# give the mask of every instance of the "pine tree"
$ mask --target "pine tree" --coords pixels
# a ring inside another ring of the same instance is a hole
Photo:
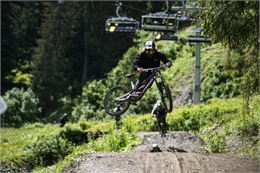
[[[30,64],[32,60],[32,55],[33,49],[36,45],[35,40],[39,37],[38,33],[39,27],[40,29],[42,15],[41,14],[42,4],[38,2],[12,2],[1,2],[2,25],[1,26],[1,40],[2,48],[1,46],[2,70],[2,75],[1,79],[3,88],[2,89],[3,92],[15,86],[18,87],[26,86],[23,81],[16,81],[16,83],[13,83],[17,72],[26,73],[30,73]]]
[[[49,3],[49,13],[46,13],[46,19],[43,24],[41,30],[41,34],[42,38],[38,42],[38,47],[36,50],[35,56],[33,76],[32,83],[33,89],[36,94],[40,99],[41,106],[43,107],[44,113],[49,113],[55,109],[60,105],[60,100],[64,95],[68,95],[70,83],[71,76],[72,66],[70,62],[70,55],[71,47],[73,46],[72,42],[75,35],[74,29],[77,16],[69,5],[63,5],[55,2],[53,3]]]

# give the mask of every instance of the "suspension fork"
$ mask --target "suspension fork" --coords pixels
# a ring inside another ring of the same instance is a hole
[[[155,78],[156,85],[159,91],[160,96],[162,97],[162,82],[158,82],[157,78],[156,80]]]
[[[164,82],[164,79],[160,73],[160,72],[158,72],[159,74],[158,73],[157,77],[155,77],[155,80],[157,87],[159,91],[161,98],[163,96],[162,93],[163,95],[162,90],[162,86]],[[158,81],[156,78],[159,78],[162,80]]]

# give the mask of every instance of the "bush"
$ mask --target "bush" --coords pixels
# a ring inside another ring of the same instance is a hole
[[[124,131],[117,131],[109,135],[108,135],[98,139],[98,140],[91,143],[91,148],[95,150],[96,151],[105,151],[109,152],[114,151],[126,151],[139,144],[140,143],[140,139],[135,135],[133,133],[129,133]]]
[[[102,80],[94,80],[90,82],[83,88],[82,96],[76,101],[75,107],[73,107],[72,116],[73,121],[77,121],[81,119],[85,120],[94,119],[102,119],[107,116],[106,115],[103,108],[103,100],[105,95],[106,89],[106,87]]]
[[[18,172],[19,171],[19,167],[16,165],[15,164],[15,163],[8,161],[0,161],[0,168],[1,172]]]
[[[204,65],[205,67],[202,73],[204,77],[203,76],[204,79],[201,85],[202,85],[202,98],[203,100],[207,100],[215,97],[222,98],[229,98],[236,97],[241,94],[241,88],[242,76],[241,69],[239,68],[234,68],[233,65],[237,62],[230,62],[231,60],[232,59],[237,57],[237,55],[233,53],[230,54],[230,57],[227,57],[227,52],[229,51],[220,44],[216,44],[212,46],[211,47],[215,49],[214,51],[210,50],[211,51],[205,51],[207,52],[204,56],[203,60],[208,65]],[[225,52],[224,54],[223,56],[223,52]]]
[[[211,134],[205,137],[207,138],[205,139],[206,143],[205,148],[207,152],[212,153],[221,153],[225,151],[225,137],[221,135],[217,134]]]
[[[225,101],[218,99],[212,99],[205,104],[201,104],[192,106],[186,106],[179,109],[175,109],[167,118],[167,122],[169,123],[170,130],[183,130],[188,131],[186,130],[198,131],[204,129],[205,127],[209,127],[216,123],[218,123],[224,121],[228,121],[230,120],[240,112],[241,102],[241,100],[237,99],[229,99],[228,101],[224,100]]]
[[[21,127],[24,129],[31,129],[38,128],[42,128],[47,124],[39,123],[41,122],[38,122],[34,123],[26,123]]]
[[[38,99],[30,88],[25,91],[24,89],[23,89],[14,88],[8,91],[7,91],[3,97],[8,107],[6,111],[1,117],[1,125],[6,126],[19,126],[26,122],[32,122],[37,120],[38,119],[41,112],[41,108],[39,106],[39,101]]]
[[[134,115],[136,116],[131,116],[127,117],[123,120],[123,124],[122,129],[130,133],[134,133],[140,131],[153,131],[157,130],[157,128],[156,119],[154,118],[150,115],[146,115],[142,116],[138,115]]]
[[[61,106],[57,109],[48,115],[49,116],[44,117],[44,121],[49,122],[56,122],[65,114],[69,115],[68,116],[68,120],[70,121],[71,119],[70,114],[71,116],[73,104],[73,100],[69,97],[67,96],[65,96],[60,99],[59,100],[60,104],[61,102]]]
[[[80,129],[72,126],[66,125],[64,129],[60,133],[63,138],[73,143],[74,144],[78,144],[76,145],[88,142],[87,133]]]
[[[259,122],[245,121],[245,122],[241,120],[240,120],[239,124],[237,128],[237,134],[243,136],[241,137],[249,136],[247,137],[254,136],[258,136],[259,132],[259,124],[260,124]]]
[[[25,151],[24,156],[26,163],[30,163],[34,166],[46,166],[51,165],[58,161],[58,160],[62,159],[71,152],[73,148],[71,143],[70,143],[65,139],[64,139],[58,134],[52,134],[48,135],[41,135],[36,138],[37,139],[31,142],[33,143],[25,145]]]

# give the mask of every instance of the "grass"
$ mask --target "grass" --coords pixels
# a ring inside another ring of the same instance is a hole
[[[42,133],[46,133],[53,132],[57,130],[58,130],[58,126],[49,124],[44,125],[39,123],[35,123],[33,124],[29,124],[25,125],[21,128],[1,128],[0,131],[0,153],[1,159],[0,157],[0,162],[8,167],[13,170],[21,169],[25,169],[20,167],[22,166],[20,165],[24,165],[23,158],[24,150],[24,146],[31,142],[36,136]]]
[[[166,117],[170,130],[192,131],[198,134],[205,142],[207,151],[211,153],[226,152],[225,140],[234,135],[244,140],[244,149],[240,150],[245,154],[256,157],[259,153],[256,145],[252,145],[252,141],[256,139],[258,133],[260,120],[259,118],[260,110],[259,105],[260,101],[260,97],[254,97],[250,104],[250,115],[242,115],[242,98],[224,99],[214,99],[210,100],[206,103],[195,105],[184,106],[176,109]],[[61,170],[79,159],[77,158],[84,155],[89,151],[125,151],[129,150],[134,146],[140,144],[140,139],[136,136],[136,132],[143,131],[157,131],[155,120],[149,113],[145,115],[128,115],[123,117],[121,130],[116,131],[114,121],[110,120],[106,121],[83,121],[73,124],[69,124],[69,126],[74,126],[81,129],[84,128],[84,131],[97,131],[108,132],[108,135],[102,137],[95,140],[91,140],[88,144],[84,143],[78,146],[76,146],[72,153],[67,156],[64,160],[60,160],[58,164],[46,168],[36,167],[32,172],[51,172],[54,170]],[[18,129],[14,128],[1,128],[1,142],[0,146],[1,154],[1,160],[19,162],[22,153],[23,146],[29,142],[39,134],[52,133],[58,133],[61,128],[56,125],[51,124],[43,125],[39,125],[31,124]],[[213,125],[222,124],[217,130],[212,130]],[[208,132],[204,133],[207,128]]]
[[[38,127],[34,128],[27,129],[21,128],[1,128],[0,130],[1,136],[0,151],[1,155],[1,159],[5,160],[7,159],[8,160],[16,158],[19,156],[21,151],[20,151],[23,146],[42,130],[42,128],[41,127]]]

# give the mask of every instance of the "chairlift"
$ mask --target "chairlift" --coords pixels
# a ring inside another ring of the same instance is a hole
[[[175,14],[176,22],[176,26],[177,30],[180,30],[185,28],[191,25],[194,20],[195,19],[193,19],[179,11],[179,12]]]
[[[167,14],[169,7],[168,0],[166,0],[166,10],[162,12],[152,13],[146,15],[142,15],[141,23],[141,27],[146,30],[161,31],[174,31],[175,29],[175,17],[170,14]]]
[[[179,13],[173,14],[157,13],[153,13],[155,14],[143,15],[142,18],[141,27],[146,30],[163,31],[176,32],[181,29],[186,28],[184,27],[190,26],[194,19],[192,19],[184,15]]]
[[[113,17],[106,20],[105,29],[108,32],[121,32],[132,33],[136,32],[137,29],[139,29],[139,22],[136,20],[132,18],[125,17],[121,17],[119,14],[119,10],[122,4],[123,3],[119,3],[118,5],[117,3],[117,7],[116,11],[117,17]]]
[[[106,27],[105,27],[107,32],[136,32],[136,31],[139,27],[139,22],[132,18],[122,17],[114,17],[116,18],[111,18],[106,20]]]
[[[171,9],[175,11],[177,11],[176,18],[176,19],[179,23],[177,24],[179,25],[178,28],[181,29],[185,28],[186,27],[191,25],[191,23],[195,20],[191,18],[190,17],[188,11],[193,10],[199,11],[200,10],[205,10],[205,8],[196,6],[192,7],[193,6],[187,6],[187,5],[189,1],[190,0],[182,0],[182,6],[172,6]]]
[[[165,13],[153,13],[155,14],[142,15],[141,27],[146,30],[164,31],[175,31],[176,29],[175,21],[175,17],[171,15],[169,15]]]
[[[169,32],[177,32],[178,30],[190,25],[193,20],[194,19],[191,19],[182,12],[179,11],[178,13],[174,14],[172,14],[168,13],[169,6],[168,4],[168,0],[166,0],[166,4],[167,8],[164,12],[151,13],[147,15],[142,15],[141,27],[146,30],[160,31]]]

